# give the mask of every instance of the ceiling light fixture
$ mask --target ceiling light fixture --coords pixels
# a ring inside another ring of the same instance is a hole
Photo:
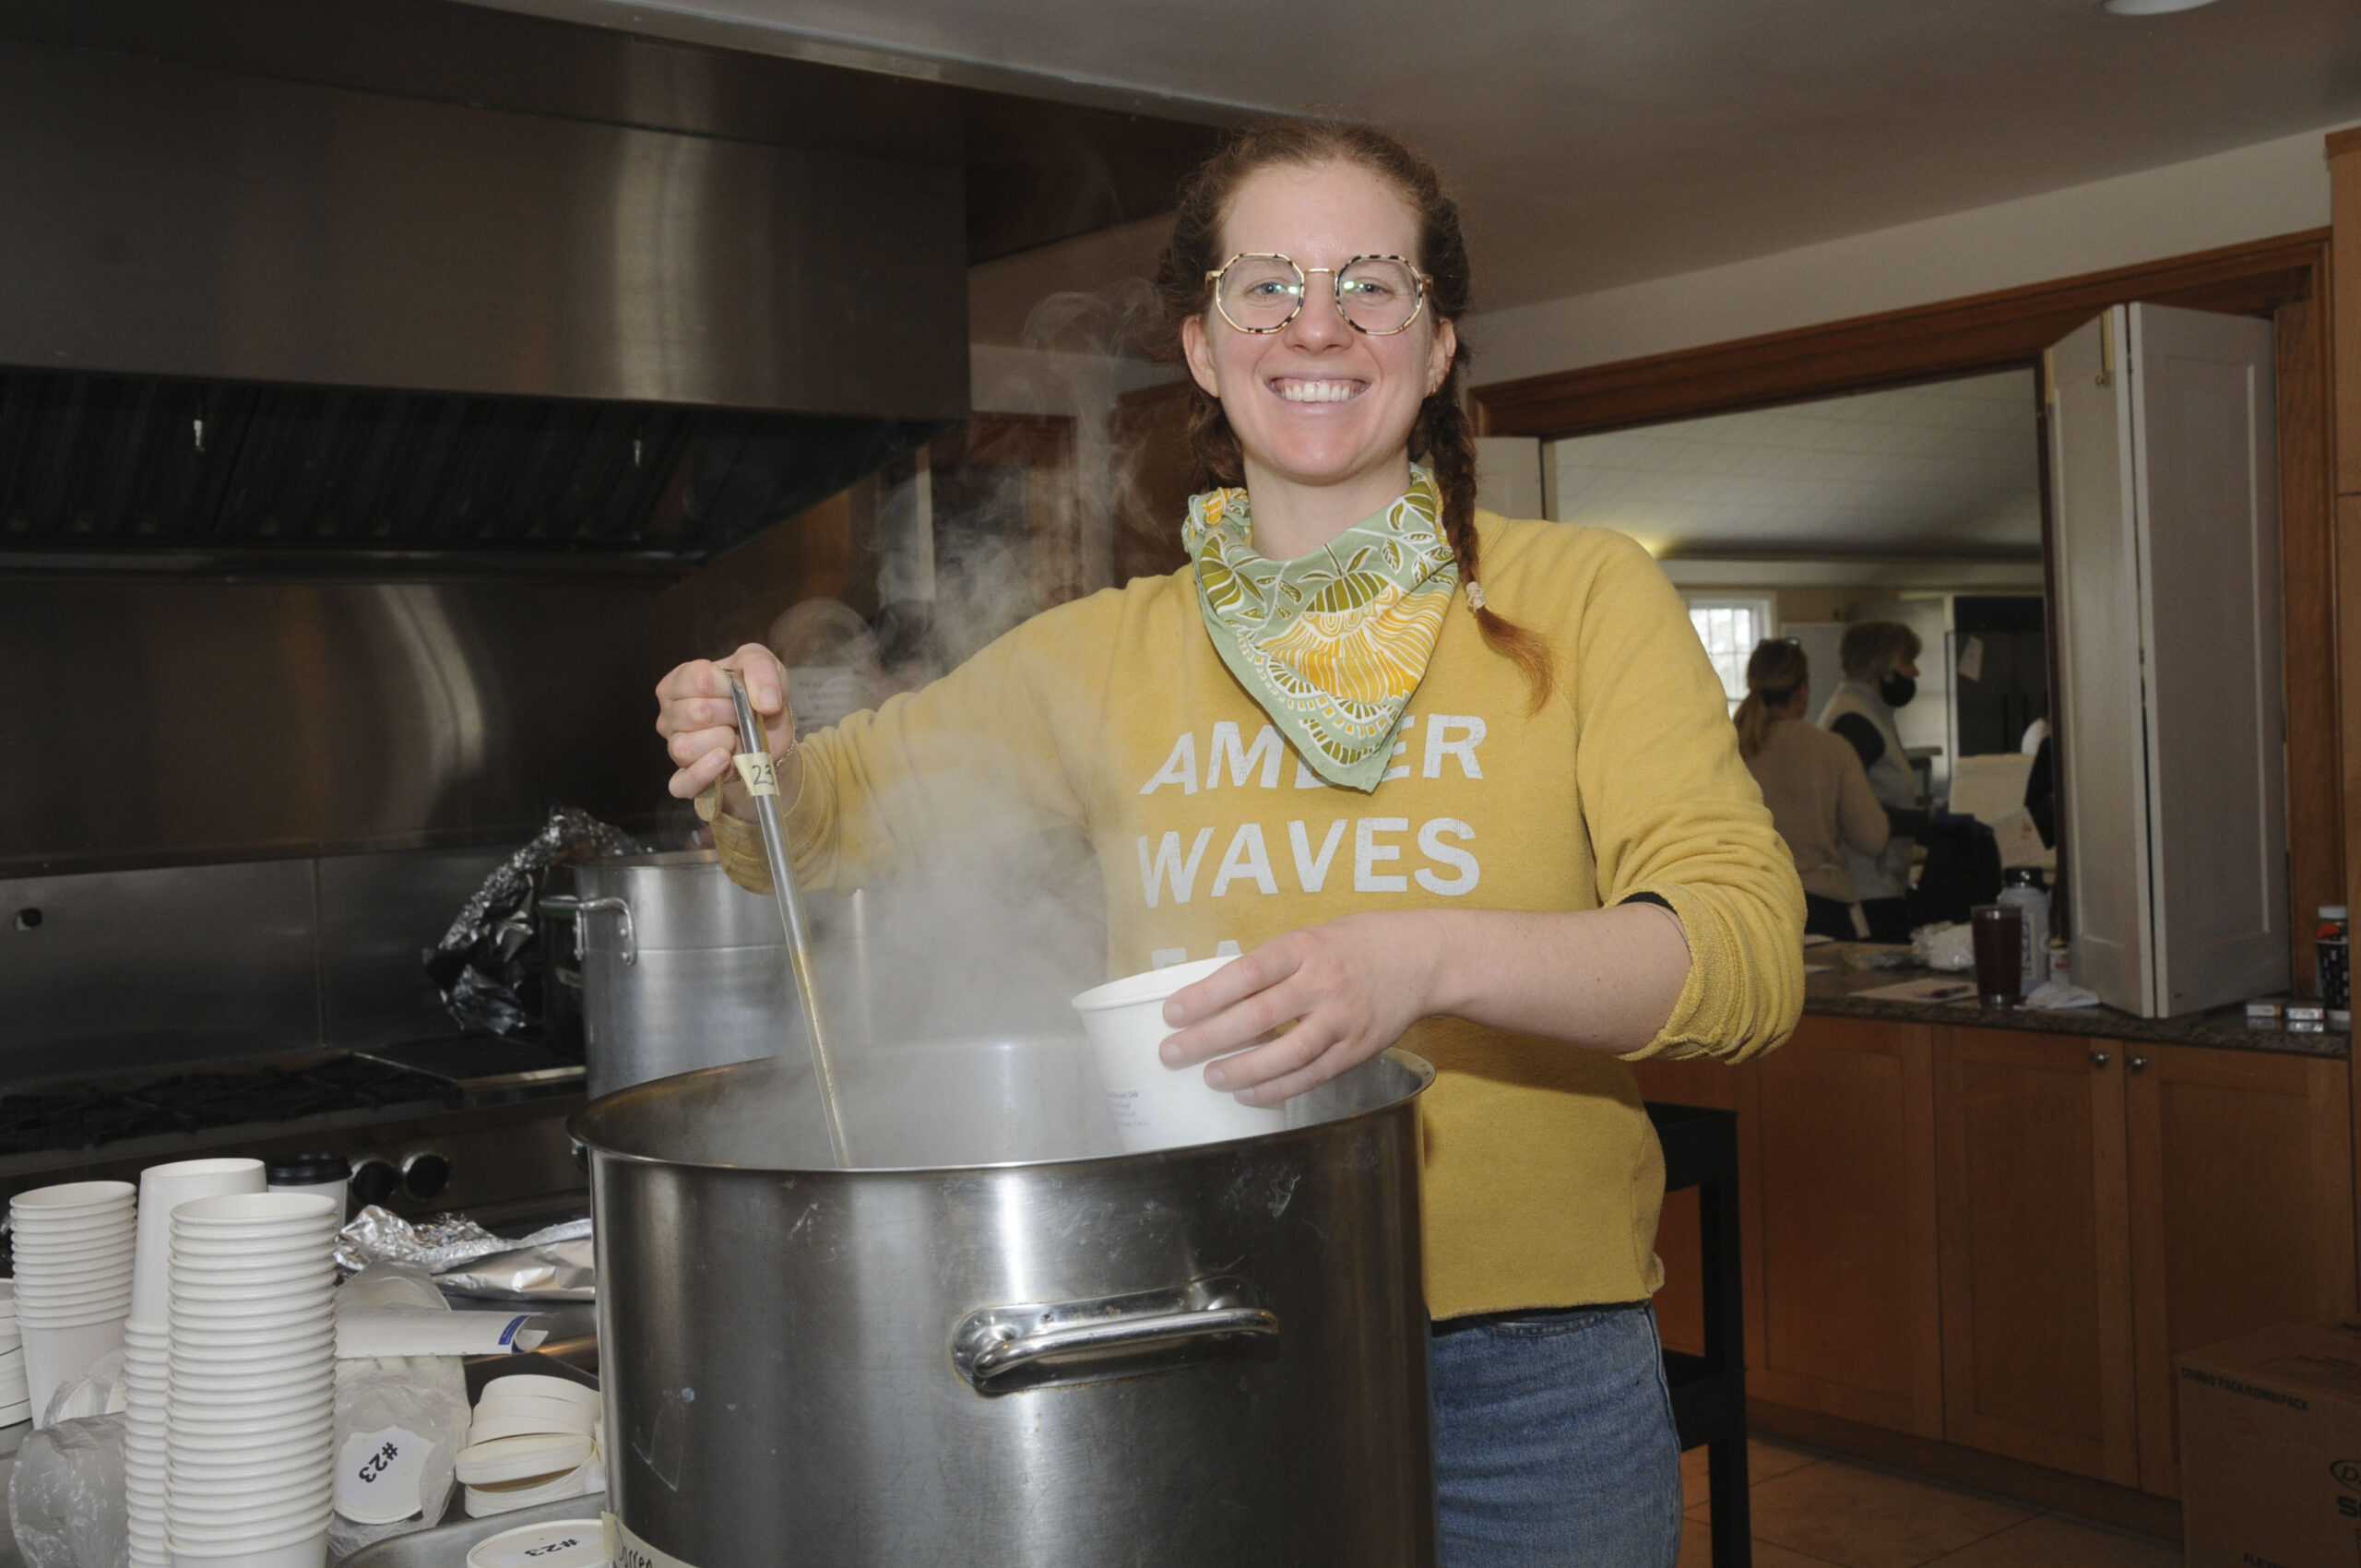
[[[2102,8],[2108,13],[2120,16],[2153,16],[2190,10],[2213,3],[2213,0],[2102,0]]]

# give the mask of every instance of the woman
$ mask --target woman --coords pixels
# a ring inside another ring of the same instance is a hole
[[[1676,594],[1643,552],[1619,534],[1477,514],[1472,433],[1458,402],[1469,275],[1455,210],[1425,162],[1378,132],[1299,123],[1245,132],[1184,187],[1159,279],[1174,342],[1200,394],[1193,432],[1212,488],[1180,520],[1192,565],[1057,608],[1017,628],[937,684],[808,740],[783,765],[798,873],[832,885],[936,851],[979,777],[1089,835],[1107,892],[1110,974],[1240,948],[1243,957],[1170,1000],[1168,1063],[1204,1063],[1292,1022],[1275,1039],[1205,1068],[1208,1082],[1252,1103],[1275,1103],[1402,1040],[1440,1070],[1422,1105],[1437,1467],[1446,1562],[1669,1565],[1680,1536],[1679,1460],[1651,1313],[1662,1160],[1624,1055],[1753,1054],[1784,1038],[1800,1007],[1799,888],[1735,748],[1719,688]],[[734,742],[722,671],[697,660],[658,686],[677,795],[722,780]],[[778,670],[758,647],[734,655],[777,739],[788,733]],[[733,798],[716,832],[732,863],[755,879],[751,836]]]
[[[1791,639],[1772,639],[1758,643],[1746,671],[1749,692],[1735,716],[1740,753],[1761,789],[1775,826],[1794,859],[1806,897],[1805,932],[1847,942],[1864,934],[1854,926],[1855,892],[1845,864],[1845,851],[1874,857],[1885,849],[1890,826],[1857,754],[1844,739],[1804,721],[1809,697],[1809,665],[1802,647]]]
[[[1909,625],[1891,622],[1859,622],[1847,626],[1838,647],[1843,678],[1821,712],[1820,725],[1848,742],[1858,755],[1875,794],[1886,811],[1891,833],[1883,850],[1874,855],[1848,849],[1846,866],[1872,941],[1908,942],[1911,846],[1929,819],[1918,802],[1916,782],[1896,728],[1895,712],[1915,699],[1921,639]]]

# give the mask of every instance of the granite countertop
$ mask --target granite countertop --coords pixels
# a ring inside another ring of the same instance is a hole
[[[1807,965],[1833,965],[1830,972],[1807,977],[1805,1009],[1810,1013],[2102,1037],[2122,1040],[2181,1044],[2339,1058],[2350,1056],[2349,1036],[2343,1032],[2299,1032],[2247,1027],[2241,1004],[2168,1018],[2142,1018],[2102,1005],[2063,1010],[1983,1007],[1974,1001],[1931,1004],[1866,998],[1857,993],[1904,981],[1935,977],[1938,972],[1915,965],[1893,968],[1857,968],[1857,960],[1877,953],[1906,953],[1909,949],[1859,942],[1815,945],[1805,952]]]

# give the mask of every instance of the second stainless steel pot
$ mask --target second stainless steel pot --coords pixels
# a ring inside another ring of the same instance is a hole
[[[773,1055],[787,1043],[800,1042],[781,932],[772,901],[732,884],[711,852],[684,850],[575,863],[573,893],[544,896],[542,911],[574,918],[583,986],[582,1009],[587,1092],[594,1098],[651,1078]]]

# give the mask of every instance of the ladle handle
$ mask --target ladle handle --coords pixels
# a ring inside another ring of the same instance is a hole
[[[729,671],[741,743],[748,749],[734,760],[751,790],[779,910],[836,1165],[843,1169],[853,1163],[842,1114],[836,1063],[818,999],[808,921],[788,852],[777,806],[776,766],[766,745],[766,735],[752,707],[744,683],[736,671]]]

